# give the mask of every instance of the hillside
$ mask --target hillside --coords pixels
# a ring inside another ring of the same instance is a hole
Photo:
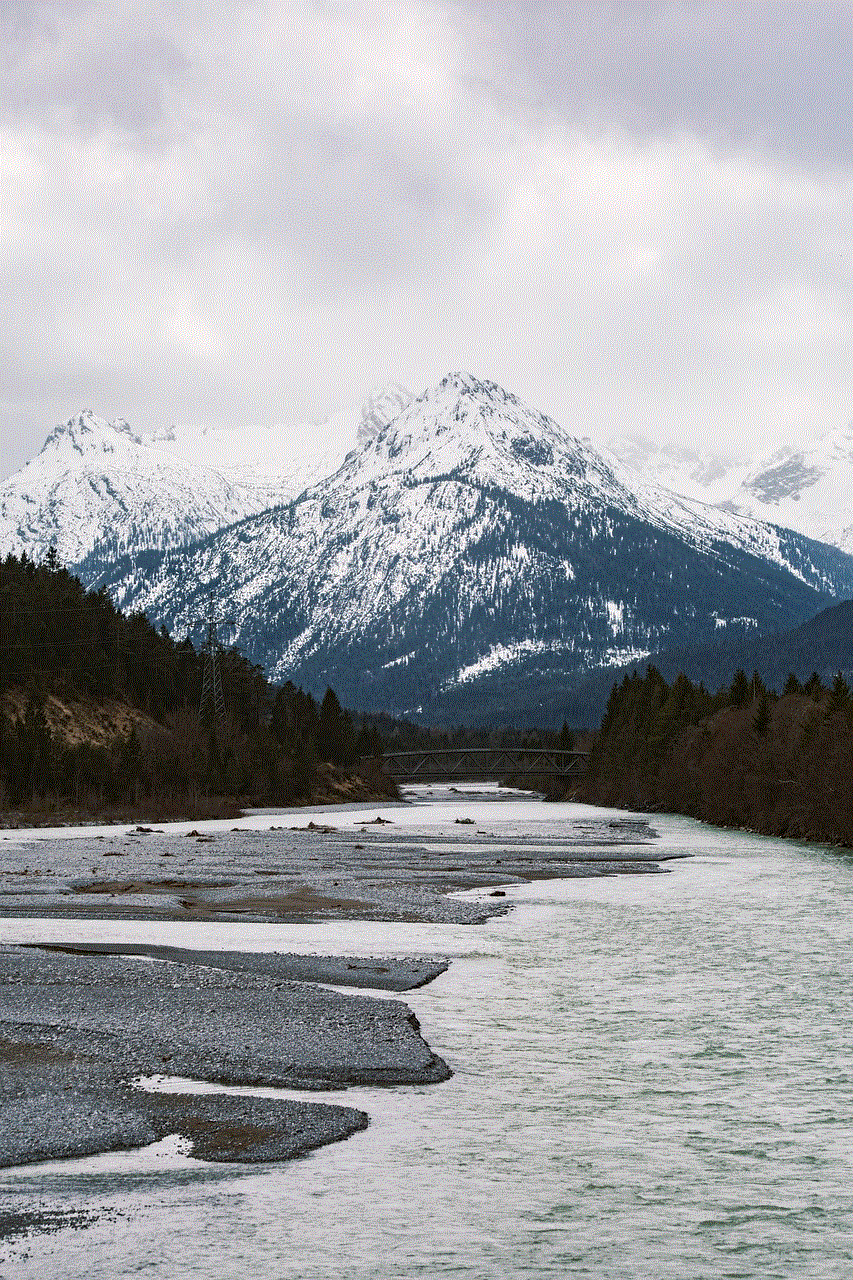
[[[717,825],[743,827],[767,834],[853,845],[853,701],[848,683],[839,675],[828,690],[815,678],[803,686],[791,677],[780,697],[739,671],[729,688],[714,696],[680,675],[670,686],[653,666],[643,675],[626,676],[612,692],[590,759],[589,773],[573,793],[579,800],[640,810],[679,812]]]
[[[187,641],[177,642],[139,615],[123,616],[104,593],[91,592],[64,569],[10,556],[0,563],[0,594],[4,603],[0,633],[0,809],[12,823],[80,814],[120,817],[204,816],[236,812],[245,803],[329,802],[389,794],[389,784],[372,765],[365,777],[353,774],[356,758],[380,753],[376,732],[363,724],[359,733],[330,689],[320,705],[292,684],[277,690],[237,650],[216,650],[224,700],[223,714],[203,699],[206,656]]]
[[[803,683],[814,673],[829,687],[838,671],[853,684],[853,601],[848,600],[829,607],[794,629],[724,640],[717,645],[676,647],[651,654],[640,662],[605,668],[575,688],[554,685],[555,715],[577,725],[595,725],[602,715],[613,683],[638,670],[642,673],[649,664],[654,665],[669,682],[681,674],[713,691],[731,683],[738,669],[757,673],[770,688],[781,688],[791,672]]]

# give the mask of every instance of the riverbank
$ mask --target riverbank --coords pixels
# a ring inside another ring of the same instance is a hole
[[[482,828],[453,797],[441,824],[428,833],[408,825],[416,815],[409,806],[349,807],[344,811],[252,815],[237,828],[220,823],[100,830],[4,832],[0,839],[0,1027],[0,1164],[10,1166],[137,1147],[179,1133],[199,1160],[248,1163],[284,1160],[347,1137],[369,1123],[360,1108],[309,1102],[312,1091],[356,1087],[437,1084],[450,1078],[452,1067],[432,1051],[406,1003],[331,990],[326,985],[403,993],[431,982],[448,968],[446,960],[321,956],[145,943],[80,941],[80,925],[88,921],[183,923],[197,932],[212,925],[236,930],[251,924],[326,927],[334,922],[391,921],[478,925],[508,910],[507,887],[536,880],[661,872],[654,832],[642,818],[567,822],[557,837]],[[132,1082],[156,1074],[224,1085],[287,1088],[306,1092],[306,1101],[144,1092]],[[12,1215],[15,1230],[38,1226],[37,1219]]]
[[[846,681],[839,674],[831,691],[816,684],[808,691],[792,679],[780,697],[744,677],[714,697],[681,676],[669,687],[653,667],[643,677],[635,676],[613,690],[601,730],[590,754],[588,771],[573,790],[576,798],[584,802],[643,811],[682,814],[720,827],[853,848],[853,706]]]
[[[242,797],[188,794],[184,796],[169,795],[133,803],[108,803],[101,798],[97,804],[75,805],[64,799],[41,797],[15,809],[0,809],[0,830],[23,830],[90,825],[106,826],[191,821],[238,819],[249,809],[280,803],[270,796]],[[287,799],[288,809],[370,802],[382,803],[400,798],[396,782],[383,773],[379,761],[365,761],[362,769],[357,772],[322,763],[317,766],[313,785],[305,796]]]

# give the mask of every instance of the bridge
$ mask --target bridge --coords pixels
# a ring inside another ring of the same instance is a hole
[[[417,751],[387,752],[383,758],[384,769],[395,781],[424,782],[466,780],[500,780],[507,777],[554,778],[567,780],[584,776],[589,753],[546,748],[501,747],[497,748],[426,749]]]

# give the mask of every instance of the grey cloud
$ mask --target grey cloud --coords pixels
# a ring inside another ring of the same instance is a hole
[[[3,467],[20,466],[53,424],[85,404],[143,428],[171,421],[295,421],[354,403],[367,387],[392,377],[417,390],[459,366],[496,379],[573,428],[608,431],[620,423],[691,437],[729,419],[748,420],[756,434],[831,418],[846,382],[844,345],[831,322],[843,284],[840,162],[850,156],[846,138],[846,36],[840,6],[494,4],[319,4],[165,7],[152,19],[150,4],[5,6],[4,11],[8,147],[4,276]],[[783,297],[813,299],[816,319],[792,352],[776,343],[765,314],[779,286]],[[387,34],[399,8],[401,32]]]
[[[843,0],[835,3],[650,3],[628,0],[622,3],[573,3],[569,0],[525,0],[497,6],[482,0],[473,0],[470,8],[489,25],[503,61],[504,77],[495,82],[500,90],[515,87],[535,108],[556,111],[573,122],[615,121],[639,133],[679,130],[697,132],[731,145],[766,148],[808,167],[830,168],[849,163],[853,155],[853,85],[851,81],[851,9]]]
[[[166,95],[186,74],[190,66],[187,56],[169,37],[146,26],[146,9],[90,3],[32,3],[4,3],[2,24],[6,109],[13,118],[47,126],[71,128],[82,134],[93,134],[106,127],[123,131],[129,142],[155,141],[159,130],[168,125]]]

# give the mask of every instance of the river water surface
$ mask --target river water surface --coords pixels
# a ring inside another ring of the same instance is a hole
[[[517,909],[479,927],[376,924],[288,926],[0,921],[1,940],[92,936],[216,946],[367,954],[447,954],[455,957],[449,971],[427,987],[405,995],[429,1043],[456,1072],[443,1086],[351,1090],[333,1096],[369,1111],[370,1129],[298,1162],[249,1168],[193,1162],[170,1141],[148,1151],[0,1172],[0,1194],[52,1207],[106,1210],[87,1228],[34,1237],[0,1260],[0,1275],[27,1277],[182,1277],[407,1280],[411,1277],[594,1277],[598,1280],[714,1280],[718,1277],[847,1280],[853,1273],[853,1051],[850,1031],[853,858],[825,848],[717,830],[677,817],[654,815],[659,851],[692,853],[660,875],[541,882],[507,889]],[[488,796],[452,799],[452,811],[494,831],[551,835],[583,809],[518,800],[508,805]],[[421,795],[406,824],[447,829],[447,797]]]

